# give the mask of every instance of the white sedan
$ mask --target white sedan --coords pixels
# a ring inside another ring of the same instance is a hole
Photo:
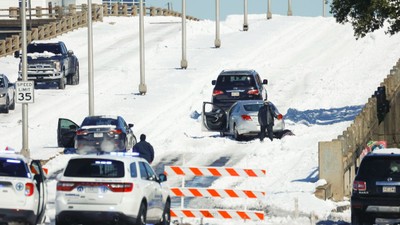
[[[241,100],[236,102],[226,111],[210,102],[203,102],[203,125],[207,131],[215,131],[220,132],[221,135],[232,135],[237,140],[241,140],[245,136],[258,136],[260,132],[260,126],[258,120],[258,109],[264,104],[263,100]],[[275,106],[275,105],[271,103],[277,118],[274,123],[273,131],[276,138],[281,138],[283,134],[290,132],[285,130],[285,123],[282,115]]]

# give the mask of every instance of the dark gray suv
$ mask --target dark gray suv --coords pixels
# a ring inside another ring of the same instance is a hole
[[[223,70],[219,75],[217,79],[212,81],[212,85],[214,85],[212,96],[212,103],[220,107],[225,110],[229,108],[232,104],[239,100],[261,100],[267,97],[267,92],[263,85],[265,85],[269,82],[266,79],[262,80],[259,75],[255,70]]]

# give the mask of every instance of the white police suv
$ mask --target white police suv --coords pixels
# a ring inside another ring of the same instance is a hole
[[[34,225],[43,223],[45,219],[45,213],[47,198],[46,176],[39,160],[30,160],[21,155],[14,152],[2,151],[0,153],[0,224],[15,223],[26,225]]]
[[[170,208],[171,200],[169,194],[169,189],[164,182],[167,177],[163,174],[157,176],[152,168],[147,161],[139,157],[129,156],[120,156],[123,154],[111,154],[104,155],[85,155],[75,156],[70,159],[62,174],[57,177],[58,181],[56,195],[56,225],[83,224],[126,224],[143,225],[147,224],[170,225]]]

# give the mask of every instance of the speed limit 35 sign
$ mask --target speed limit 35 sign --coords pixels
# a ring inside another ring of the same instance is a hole
[[[15,86],[16,90],[16,103],[33,103],[34,101],[34,82],[32,81],[17,81]]]

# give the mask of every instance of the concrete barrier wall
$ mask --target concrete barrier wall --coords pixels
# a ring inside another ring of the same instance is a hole
[[[319,178],[327,181],[331,190],[326,192],[332,193],[331,199],[339,201],[351,195],[352,185],[355,175],[356,168],[360,163],[360,156],[368,141],[373,140],[385,140],[389,147],[400,147],[400,59],[395,66],[391,69],[389,74],[380,85],[379,89],[385,88],[386,99],[389,106],[389,111],[384,115],[384,119],[380,121],[377,115],[382,106],[378,101],[378,94],[381,92],[376,92],[370,98],[360,113],[349,127],[340,135],[335,139],[331,141],[319,142]]]

